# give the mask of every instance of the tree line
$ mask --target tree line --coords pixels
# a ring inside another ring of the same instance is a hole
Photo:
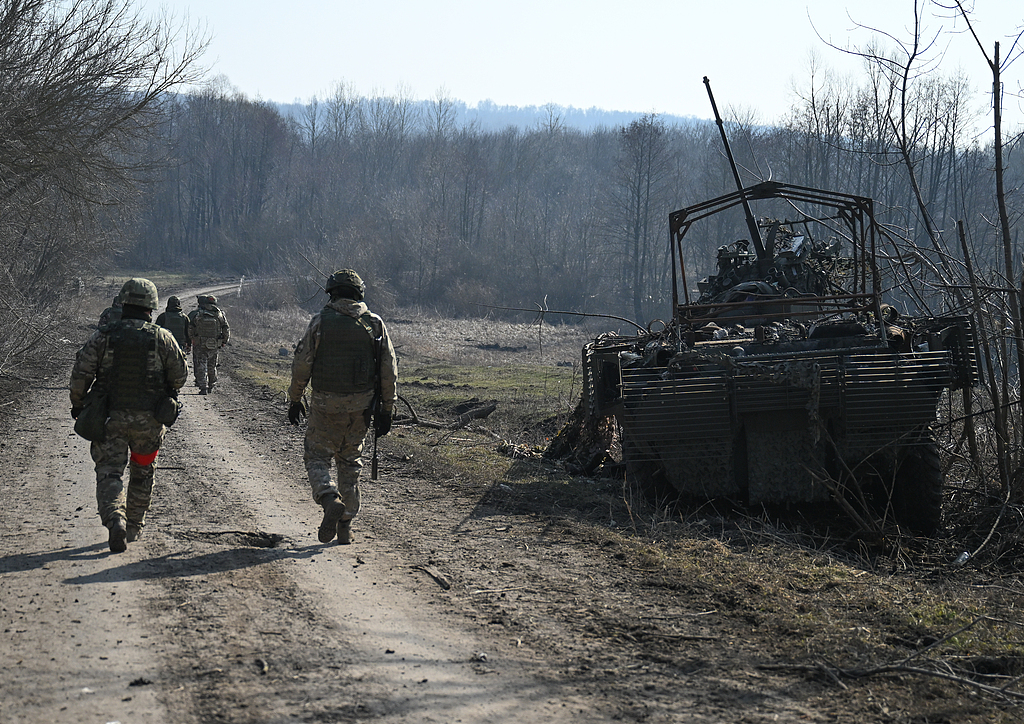
[[[365,275],[384,303],[432,308],[447,314],[478,314],[486,305],[621,314],[642,323],[670,314],[667,213],[735,189],[714,123],[697,119],[670,123],[650,113],[622,125],[581,130],[568,125],[553,105],[535,126],[487,130],[459,119],[460,104],[443,93],[424,103],[401,94],[360,96],[345,82],[287,114],[272,103],[249,99],[221,80],[181,93],[195,78],[202,41],[165,21],[140,21],[127,0],[80,0],[69,7],[49,0],[4,0],[0,36],[5,71],[0,78],[2,144],[0,216],[5,262],[0,301],[25,316],[56,287],[67,290],[91,268],[116,267],[295,277],[349,265]],[[887,234],[888,282],[909,306],[942,309],[965,302],[950,289],[967,285],[956,223],[965,223],[967,245],[986,288],[1015,288],[1020,244],[996,223],[1002,212],[1013,230],[1020,215],[1020,135],[1008,134],[997,147],[975,136],[983,101],[962,76],[920,70],[921,57],[903,45],[892,50],[864,49],[865,71],[860,79],[838,78],[813,62],[788,117],[767,124],[748,112],[727,113],[727,129],[744,184],[770,179],[873,197]],[[737,229],[723,226],[688,236],[689,280],[711,271],[716,246],[732,241]],[[997,149],[1003,156],[1004,194],[994,193],[993,166]],[[906,291],[909,270],[916,289]]]
[[[665,314],[668,297],[667,213],[735,188],[715,126],[705,120],[670,125],[651,114],[623,126],[581,131],[565,125],[556,113],[534,127],[486,131],[458,122],[451,100],[441,96],[426,105],[401,97],[359,97],[341,83],[329,97],[312,100],[297,116],[284,116],[273,104],[250,100],[221,86],[169,99],[152,144],[165,163],[138,206],[138,222],[121,250],[123,262],[138,268],[195,269],[253,275],[306,274],[304,256],[326,270],[345,265],[359,269],[402,304],[415,304],[470,315],[475,303],[628,314],[640,322]],[[989,220],[996,218],[992,173],[993,149],[973,139],[975,103],[963,80],[935,75],[918,82],[901,137],[896,137],[877,84],[854,88],[816,73],[790,117],[775,126],[735,117],[726,126],[746,184],[767,178],[873,197],[881,219],[906,246],[938,254],[929,267],[941,271],[942,246],[956,239],[943,237],[936,248],[932,237],[966,219],[979,264],[993,264],[1001,249]],[[694,264],[710,263],[716,246],[731,240],[732,229],[709,229],[694,254]],[[1008,147],[1008,176],[1020,178],[1015,139]]]

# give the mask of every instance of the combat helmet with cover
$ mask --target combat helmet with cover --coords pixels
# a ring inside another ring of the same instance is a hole
[[[365,286],[362,279],[354,270],[348,269],[344,269],[335,272],[329,277],[325,286],[325,291],[332,296],[342,296],[356,301],[360,301],[364,298]]]
[[[156,287],[150,280],[142,278],[133,278],[124,283],[118,298],[123,305],[132,305],[151,310],[157,309],[159,305],[158,295]]]

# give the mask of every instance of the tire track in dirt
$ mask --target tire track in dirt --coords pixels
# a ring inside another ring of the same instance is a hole
[[[293,654],[308,647],[300,669],[316,671],[334,686],[306,685],[302,696],[318,701],[324,713],[371,713],[390,721],[505,721],[530,711],[532,721],[562,721],[561,704],[551,704],[557,697],[544,681],[532,680],[530,662],[524,657],[495,655],[495,643],[462,630],[455,619],[445,614],[446,600],[421,579],[411,577],[412,562],[401,559],[386,539],[369,532],[377,526],[356,527],[358,539],[353,546],[322,545],[314,538],[320,510],[311,500],[301,465],[301,430],[287,426],[281,414],[281,434],[259,452],[235,432],[236,418],[257,414],[280,414],[276,409],[261,410],[232,389],[230,381],[211,396],[185,395],[186,413],[174,432],[192,440],[192,463],[197,464],[230,501],[243,501],[254,529],[282,538],[275,563],[290,583],[298,588],[300,605],[310,607],[299,631],[288,625]],[[237,530],[241,521],[235,516],[214,522]],[[374,510],[372,486],[366,486],[366,510]],[[343,651],[341,669],[334,657]],[[348,687],[339,700],[338,689]],[[278,628],[287,622],[273,621]],[[325,651],[328,664],[322,667]]]
[[[212,396],[200,397],[186,387],[182,417],[170,432],[160,455],[153,509],[141,540],[119,556],[107,554],[106,533],[95,512],[94,481],[87,443],[73,434],[62,378],[33,393],[0,454],[5,469],[2,552],[4,654],[0,674],[4,682],[0,721],[240,722],[330,721],[366,718],[388,722],[503,722],[516,718],[533,722],[604,721],[606,717],[562,691],[532,652],[486,636],[459,616],[442,590],[388,541],[386,516],[418,514],[415,503],[376,510],[370,487],[354,546],[321,545],[314,537],[320,511],[310,499],[301,464],[301,431],[281,423],[280,434],[251,446],[234,428],[244,416],[279,414],[247,398],[227,381]]]

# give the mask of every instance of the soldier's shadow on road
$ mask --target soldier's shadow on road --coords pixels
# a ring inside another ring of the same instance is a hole
[[[130,562],[85,575],[64,579],[65,584],[76,585],[170,578],[187,578],[250,568],[279,561],[307,559],[324,552],[324,546],[317,545],[297,548],[226,548],[196,555],[195,551],[180,551],[153,558]],[[111,560],[114,564],[120,561],[115,555]]]
[[[92,545],[79,547],[17,554],[0,558],[0,573],[17,573],[41,568],[49,564],[61,561],[81,562],[99,559],[109,555],[106,543],[97,543]]]

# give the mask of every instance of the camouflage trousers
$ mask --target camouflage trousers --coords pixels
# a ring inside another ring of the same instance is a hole
[[[193,347],[193,366],[195,378],[195,385],[200,389],[209,389],[217,380],[217,369],[219,346],[212,349],[206,348],[204,339],[197,339]]]
[[[105,527],[117,516],[125,518],[129,524],[142,528],[150,506],[156,466],[155,457],[166,433],[166,428],[154,419],[151,412],[112,410],[106,425],[106,439],[101,443],[92,443],[90,451],[96,470],[98,512]],[[127,464],[129,468],[129,481],[126,488],[122,479]]]
[[[313,499],[319,503],[325,494],[338,493],[346,509],[343,519],[351,519],[358,513],[360,505],[359,479],[362,466],[361,457],[367,426],[363,413],[370,401],[363,395],[346,396],[345,402],[334,401],[327,404],[319,404],[318,395],[314,393],[310,407],[304,445],[304,459]],[[332,459],[337,463],[337,486],[331,482],[331,469]]]

